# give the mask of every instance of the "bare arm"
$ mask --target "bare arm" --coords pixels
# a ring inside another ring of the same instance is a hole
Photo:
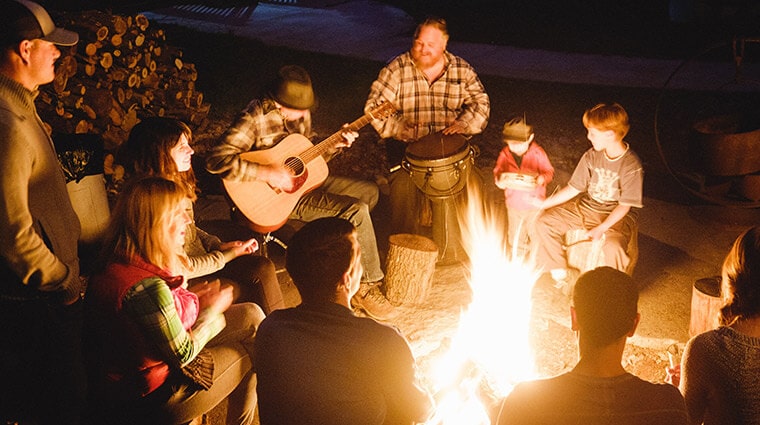
[[[540,205],[540,209],[547,209],[566,202],[572,199],[578,195],[580,191],[568,185],[564,187],[557,192],[545,199]]]
[[[604,221],[597,226],[589,230],[587,234],[590,239],[597,240],[610,228],[626,216],[626,215],[630,210],[632,206],[626,205],[618,204],[615,208],[607,217]]]

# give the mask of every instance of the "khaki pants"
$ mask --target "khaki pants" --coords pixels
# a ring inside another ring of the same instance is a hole
[[[563,246],[565,233],[569,230],[582,228],[588,230],[600,224],[609,214],[601,213],[584,206],[575,199],[544,211],[539,217],[536,222],[531,243],[537,266],[544,271],[568,267]],[[609,266],[627,273],[632,273],[633,262],[629,250],[629,244],[637,231],[637,218],[635,212],[631,212],[605,232],[605,241],[602,249],[603,255],[603,263],[598,266]]]

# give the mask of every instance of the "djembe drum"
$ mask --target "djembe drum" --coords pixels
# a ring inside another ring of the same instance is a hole
[[[457,203],[461,200],[471,169],[474,165],[474,151],[464,136],[459,134],[447,135],[435,133],[423,137],[407,146],[402,167],[410,176],[415,185],[430,199],[432,208],[432,232],[433,240],[439,248],[439,256],[438,263],[443,265],[461,262],[466,256],[462,247],[460,230],[457,217]]]

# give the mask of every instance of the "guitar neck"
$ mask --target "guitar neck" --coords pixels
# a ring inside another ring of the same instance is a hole
[[[304,163],[308,163],[314,159],[324,154],[336,146],[343,138],[342,134],[346,131],[358,131],[372,120],[372,117],[369,113],[364,115],[322,141],[305,151],[299,156]]]

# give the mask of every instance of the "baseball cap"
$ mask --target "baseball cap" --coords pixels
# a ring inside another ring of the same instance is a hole
[[[9,44],[27,40],[39,39],[63,46],[71,46],[77,43],[80,36],[75,32],[56,27],[47,11],[40,5],[34,2],[26,0],[0,0],[3,12],[0,18],[0,40],[5,44]]]
[[[524,142],[528,141],[533,131],[533,126],[528,125],[523,117],[515,117],[505,123],[502,132],[502,136],[503,140],[507,141]]]

